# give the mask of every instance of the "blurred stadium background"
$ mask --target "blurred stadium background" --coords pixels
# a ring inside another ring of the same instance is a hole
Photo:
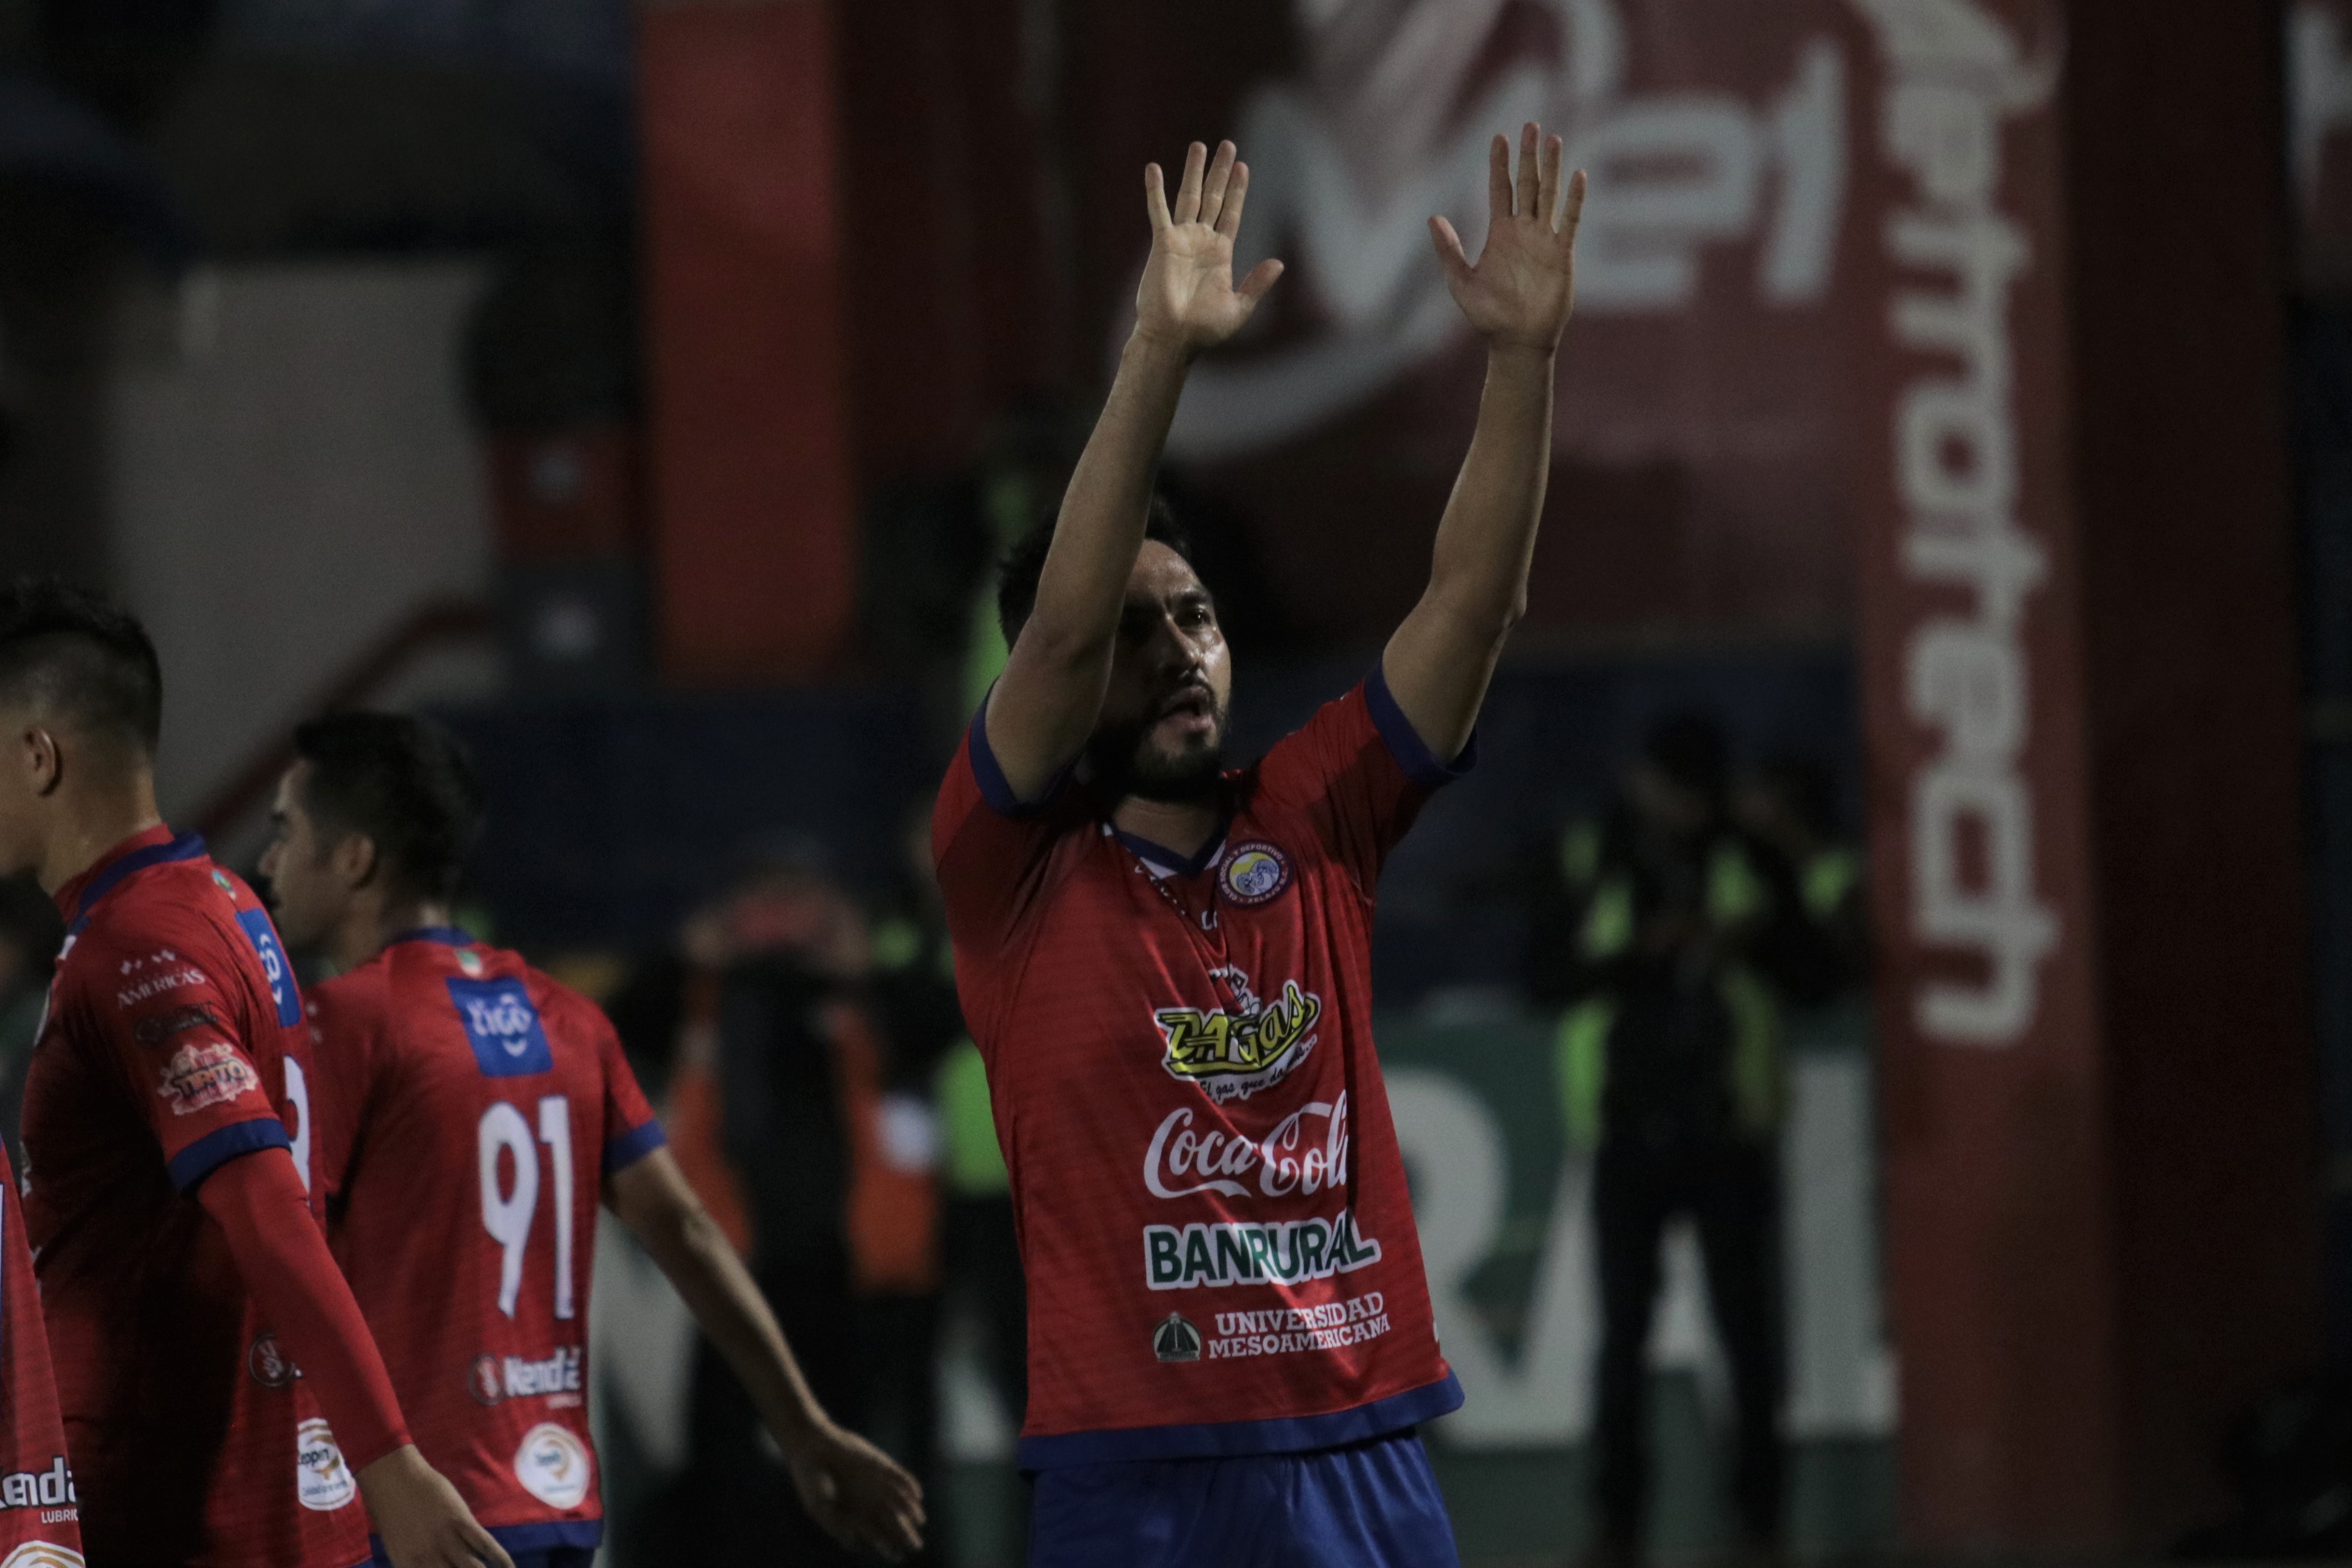
[[[2229,1520],[2208,1547],[2352,1542],[2352,0],[0,0],[0,569],[58,571],[119,593],[151,626],[167,665],[166,811],[249,863],[291,723],[323,706],[410,705],[445,715],[475,746],[493,791],[474,918],[614,1003],[645,1075],[754,1246],[762,1197],[698,984],[751,947],[793,952],[878,1019],[879,1061],[817,1077],[840,1165],[818,1183],[867,1280],[854,1415],[902,1448],[936,1428],[951,1563],[1010,1563],[1010,1431],[983,1320],[937,1231],[964,1190],[940,1080],[892,1065],[887,995],[910,909],[906,825],[993,667],[986,563],[1050,506],[1110,366],[1144,244],[1137,170],[1230,133],[1255,174],[1244,249],[1290,261],[1271,317],[1195,375],[1168,459],[1240,655],[1239,725],[1255,748],[1360,674],[1412,596],[1473,415],[1477,372],[1421,228],[1444,210],[1475,246],[1486,133],[1539,116],[1593,174],[1534,604],[1491,701],[1479,773],[1434,805],[1389,874],[1377,954],[1388,1060],[1445,1342],[1470,1401],[1433,1435],[1470,1559],[1557,1562],[1580,1544],[1594,1332],[1584,1150],[1563,1115],[1554,1013],[1529,990],[1543,872],[1663,715],[1712,713],[1740,770],[1801,774],[1819,845],[1867,859],[1871,974],[1790,1015],[1786,1173],[1792,1543],[1803,1553],[2147,1552]],[[692,1331],[639,1258],[607,1246],[596,1322],[614,1563],[674,1562],[694,1464]],[[1725,1383],[1695,1247],[1675,1236],[1655,1342],[1661,1551],[1722,1547]],[[724,937],[751,889],[786,909],[780,931]],[[42,932],[25,917],[13,997],[38,994]]]

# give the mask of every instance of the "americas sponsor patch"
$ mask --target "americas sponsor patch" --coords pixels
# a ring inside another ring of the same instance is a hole
[[[182,1046],[170,1058],[160,1077],[156,1094],[169,1102],[174,1115],[185,1116],[234,1100],[260,1088],[257,1073],[231,1045],[222,1042],[202,1045],[192,1042]]]

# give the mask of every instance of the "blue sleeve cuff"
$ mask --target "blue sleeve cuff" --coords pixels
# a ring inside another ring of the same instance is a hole
[[[667,1144],[667,1136],[657,1119],[647,1121],[608,1141],[603,1152],[602,1168],[604,1174],[610,1175],[635,1163]]]
[[[1055,775],[1035,800],[1024,802],[1018,797],[1006,778],[987,739],[985,722],[988,701],[984,699],[969,727],[968,742],[972,770],[983,800],[1001,816],[1018,819],[1036,815],[1058,792],[1070,774],[1068,767]]]
[[[1377,663],[1363,683],[1367,704],[1375,725],[1401,770],[1415,784],[1433,791],[1466,775],[1477,764],[1478,739],[1475,730],[1459,755],[1449,763],[1438,759],[1401,710],[1388,686],[1381,665]]]
[[[208,1174],[228,1161],[267,1149],[291,1149],[291,1142],[282,1123],[273,1115],[225,1126],[195,1141],[169,1160],[167,1167],[173,1186],[183,1194],[191,1193]]]

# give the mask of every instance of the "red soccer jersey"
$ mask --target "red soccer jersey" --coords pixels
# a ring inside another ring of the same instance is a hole
[[[273,927],[250,889],[206,858],[201,838],[156,828],[130,839],[57,895],[69,931],[24,1096],[26,1211],[89,1552],[100,1562],[216,1568],[349,1568],[369,1558],[365,1509],[318,1406],[250,1300],[223,1232],[194,1199],[194,1186],[226,1160],[267,1148],[290,1148],[308,1182],[307,1034],[293,975]]]
[[[41,1307],[13,1171],[0,1150],[0,1568],[80,1568],[78,1490],[70,1470]]]
[[[941,791],[933,834],[965,1015],[986,1061],[996,1122],[1012,1179],[1029,1296],[1030,1393],[1020,1462],[1033,1469],[1097,1460],[1290,1451],[1331,1446],[1402,1428],[1458,1406],[1460,1389],[1437,1349],[1407,1184],[1372,1043],[1370,952],[1376,883],[1384,859],[1434,787],[1454,774],[1423,745],[1376,674],[1246,770],[1228,775],[1230,822],[1195,864],[1118,833],[1080,784],[1065,780],[1033,809],[1013,799],[977,718]]]
[[[662,1146],[663,1133],[601,1011],[511,953],[478,945],[460,931],[430,928],[398,938],[368,963],[311,989],[320,1152],[335,1249],[383,1353],[416,1444],[511,1554],[598,1544],[602,1515],[586,1405],[589,1294],[603,1178]]]

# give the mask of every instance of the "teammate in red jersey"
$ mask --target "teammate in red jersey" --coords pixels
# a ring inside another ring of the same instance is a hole
[[[481,815],[469,764],[453,738],[417,718],[360,712],[320,719],[296,731],[297,762],[280,783],[265,870],[288,935],[323,947],[347,972],[310,989],[318,1156],[335,1244],[428,1460],[446,1472],[521,1568],[585,1568],[603,1533],[588,1414],[587,1317],[600,1200],[640,1238],[750,1388],[812,1514],[838,1538],[895,1557],[920,1546],[919,1486],[877,1449],[835,1426],[814,1402],[768,1308],[736,1254],[683,1179],[607,1020],[588,999],[451,926],[449,900]]]
[[[1191,148],[1171,213],[1156,164],[1145,172],[1153,244],[1115,384],[1050,534],[1010,556],[999,603],[1013,653],[944,783],[933,834],[966,1016],[987,1061],[997,1124],[1013,1178],[1031,1303],[1031,1397],[1020,1459],[1034,1473],[1033,1565],[1451,1564],[1452,1531],[1413,1427],[1461,1401],[1435,1341],[1405,1179],[1370,1035],[1370,938],[1380,869],[1429,794],[1467,764],[1475,718],[1505,637],[1521,610],[1547,477],[1556,349],[1570,310],[1580,174],[1560,187],[1560,142],[1528,125],[1514,184],[1507,139],[1492,147],[1490,232],[1475,267],[1444,217],[1432,226],[1455,300],[1489,347],[1479,426],[1437,534],[1429,586],[1368,678],[1252,767],[1228,773],[1221,761],[1232,668],[1211,597],[1150,502],[1151,476],[1192,356],[1238,331],[1281,269],[1266,261],[1234,288],[1230,265],[1248,177],[1232,145]]]
[[[91,596],[50,582],[16,582],[0,594],[0,874],[34,873],[57,900],[68,927],[25,1091],[26,1210],[90,1562],[148,1568],[351,1568],[369,1556],[363,1499],[402,1568],[506,1568],[508,1559],[409,1442],[397,1402],[309,1196],[301,1006],[275,931],[251,890],[158,821],[152,778],[162,687],[153,648],[136,622]]]
[[[0,1150],[0,1568],[81,1568],[78,1490],[69,1464],[37,1288],[13,1170]]]

